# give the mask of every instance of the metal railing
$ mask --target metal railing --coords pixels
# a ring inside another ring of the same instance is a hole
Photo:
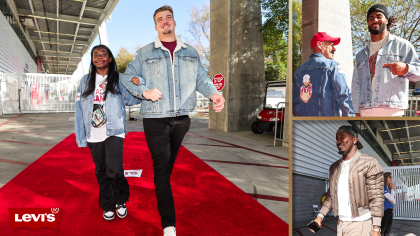
[[[409,96],[408,99],[409,108],[405,110],[405,114],[403,114],[407,117],[419,116],[420,115],[415,112],[419,110],[419,96]]]
[[[394,185],[395,193],[395,197],[396,203],[393,211],[394,219],[407,220],[420,220],[420,166],[419,165],[415,166],[391,167],[385,167],[383,168],[385,172],[391,172],[392,180]]]
[[[285,108],[286,102],[280,102],[276,104],[276,116],[275,120],[274,137],[274,146],[276,146],[276,141],[278,140],[284,142],[288,142],[288,140],[285,140],[283,136],[284,136],[283,134],[285,122],[284,117],[285,119],[285,112],[286,106]],[[279,119],[278,115],[279,113],[279,108],[283,108],[282,117],[282,119]],[[278,124],[280,120],[280,128],[278,132],[278,129]],[[277,133],[279,133],[279,138],[277,138]]]
[[[57,112],[75,112],[75,99],[77,95],[77,89],[79,80],[74,78],[70,75],[45,74],[31,73],[26,73],[21,83],[21,112],[24,113]]]
[[[1,109],[0,113],[5,114],[9,114],[18,113],[20,112],[19,107],[19,90],[20,74],[16,73],[0,73],[0,95]]]

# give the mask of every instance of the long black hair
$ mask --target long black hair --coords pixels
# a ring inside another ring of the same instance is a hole
[[[98,48],[102,48],[106,50],[108,54],[111,59],[111,61],[108,66],[109,67],[108,71],[108,75],[106,80],[107,82],[107,87],[106,85],[104,100],[106,100],[107,94],[109,92],[116,94],[120,93],[119,82],[119,74],[117,71],[117,65],[114,57],[112,53],[108,47],[104,45],[101,44],[96,46],[92,48],[91,53],[91,58],[90,73],[87,82],[87,86],[85,90],[81,96],[86,97],[94,92],[95,90],[96,77],[97,69],[93,62],[93,54],[94,50]]]

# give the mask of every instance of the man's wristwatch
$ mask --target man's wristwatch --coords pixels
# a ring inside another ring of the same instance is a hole
[[[381,228],[375,228],[372,230],[380,233],[381,233]]]

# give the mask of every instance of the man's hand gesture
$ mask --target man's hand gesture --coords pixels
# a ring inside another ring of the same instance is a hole
[[[218,94],[213,94],[210,99],[213,101],[213,108],[215,112],[219,112],[223,110],[224,106],[225,99],[224,98],[224,97]]]
[[[148,100],[150,100],[154,102],[157,101],[157,100],[162,98],[162,94],[156,87],[155,89],[147,90],[143,92],[143,96]]]
[[[408,64],[401,62],[397,62],[393,63],[389,63],[383,64],[384,67],[388,67],[392,74],[399,76],[401,76],[407,73],[408,71]]]

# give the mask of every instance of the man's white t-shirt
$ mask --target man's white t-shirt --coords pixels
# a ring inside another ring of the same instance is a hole
[[[352,218],[352,210],[350,201],[349,182],[349,174],[350,166],[352,159],[347,161],[343,161],[341,167],[341,172],[338,180],[337,187],[338,208],[338,212],[339,218],[342,221],[363,221],[367,220],[371,218],[371,213],[370,211],[367,213],[363,215],[358,217]]]
[[[107,75],[103,76],[98,74],[96,74],[96,79],[94,95],[94,104],[98,104],[103,105],[105,104],[104,98],[105,92],[105,90],[107,83],[106,81]],[[105,124],[101,126],[96,128],[92,126],[91,129],[91,134],[90,138],[87,138],[87,142],[92,143],[102,142],[106,140],[109,136],[107,135],[106,128],[106,122]],[[125,138],[125,134],[124,132],[120,134],[114,136]]]
[[[404,114],[404,109],[390,108],[381,108],[373,107],[375,108],[360,109],[360,115],[363,116],[403,116]],[[371,57],[381,49],[387,41],[389,36],[389,33],[385,38],[379,41],[375,42],[370,41],[369,49],[370,53],[369,58]],[[373,91],[376,76],[376,72],[375,75],[372,80],[372,89]],[[382,65],[379,65],[381,70],[382,69],[386,69],[387,68],[382,68]]]

